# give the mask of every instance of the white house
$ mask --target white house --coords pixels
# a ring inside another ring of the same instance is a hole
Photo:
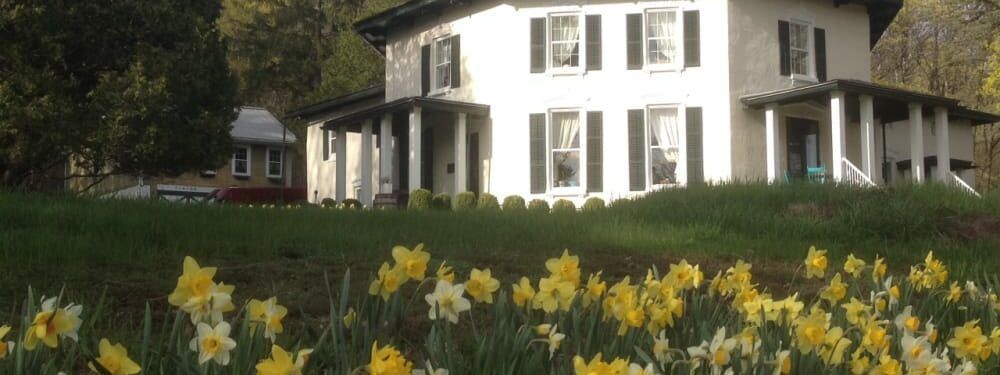
[[[413,0],[357,23],[356,31],[385,57],[385,84],[294,111],[291,116],[309,120],[307,156],[308,186],[311,198],[357,198],[368,205],[375,194],[403,194],[424,186],[436,193],[489,192],[501,198],[510,195],[550,200],[564,198],[580,203],[591,195],[613,200],[661,188],[712,181],[743,180],[788,181],[805,176],[868,185],[913,179],[918,182],[930,179],[974,185],[973,161],[973,126],[1000,121],[998,116],[964,108],[955,100],[870,84],[870,50],[902,6],[902,0],[574,0]],[[951,168],[937,170],[937,160],[950,160]]]

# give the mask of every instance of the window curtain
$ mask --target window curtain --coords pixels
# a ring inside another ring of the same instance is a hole
[[[576,53],[579,49],[579,43],[580,29],[577,16],[563,16],[555,19],[559,21],[554,23],[553,40],[557,42],[573,42],[571,43],[558,43],[559,53],[555,54],[564,58],[559,63],[564,66],[572,66],[572,54]]]
[[[673,63],[675,60],[677,46],[675,41],[676,35],[675,29],[676,23],[676,13],[671,11],[662,14],[662,19],[660,24],[661,34],[666,39],[661,41],[661,46],[660,51],[663,56],[662,61]]]
[[[676,149],[679,145],[679,141],[678,118],[676,109],[662,109],[652,111],[652,118],[651,129],[657,145],[660,149],[653,152],[663,152],[663,156],[670,161],[677,161],[677,152],[668,152],[668,149]]]
[[[553,130],[553,148],[560,149],[578,148],[579,143],[578,139],[580,127],[580,122],[579,117],[574,114],[558,114],[552,117],[557,121],[558,128]]]

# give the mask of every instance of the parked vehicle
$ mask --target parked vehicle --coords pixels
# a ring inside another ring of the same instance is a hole
[[[288,188],[234,187],[217,189],[210,193],[206,201],[212,203],[264,204],[288,204],[305,202],[307,199],[307,193],[305,188]]]

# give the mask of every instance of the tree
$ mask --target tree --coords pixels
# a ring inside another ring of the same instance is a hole
[[[226,65],[224,45],[215,26],[220,9],[217,3],[198,1],[152,0],[136,1],[0,0],[0,75],[0,186],[37,188],[52,178],[52,172],[73,157],[91,178],[116,174],[149,175],[176,175],[190,170],[215,169],[230,151],[229,128],[236,115],[236,83]]]

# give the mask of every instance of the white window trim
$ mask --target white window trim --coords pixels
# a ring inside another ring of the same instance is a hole
[[[582,108],[555,108],[548,111],[546,117],[546,135],[545,139],[546,145],[546,184],[548,194],[552,196],[583,196],[586,192],[587,170],[586,159],[587,155],[586,144],[587,134],[586,111]],[[553,171],[554,167],[552,155],[555,150],[552,146],[552,115],[557,113],[576,113],[579,119],[580,127],[578,138],[580,143],[579,148],[579,163],[580,173],[578,186],[572,187],[562,187],[554,186],[553,181]]]
[[[682,70],[684,66],[683,62],[684,58],[684,38],[683,34],[684,28],[683,11],[679,8],[671,7],[665,8],[653,8],[647,9],[643,12],[642,21],[642,54],[644,70],[649,72],[678,71]],[[660,12],[671,12],[675,13],[676,26],[675,35],[677,50],[677,54],[672,64],[650,64],[649,59],[648,18],[648,13],[657,13]]]
[[[546,21],[546,61],[547,71],[552,75],[580,75],[586,72],[585,66],[586,52],[586,31],[585,18],[582,12],[556,12],[547,14]],[[576,16],[578,20],[577,23],[579,29],[578,42],[578,47],[579,51],[578,58],[578,65],[575,67],[559,67],[553,66],[553,51],[552,26],[554,17],[562,17],[565,16]]]
[[[678,103],[670,103],[666,104],[654,104],[648,105],[645,109],[645,122],[644,126],[645,144],[645,172],[647,190],[654,190],[684,185],[687,177],[686,166],[686,151],[687,147],[686,142],[686,107]],[[653,136],[650,132],[652,120],[651,111],[657,109],[676,109],[677,113],[678,129],[678,159],[677,166],[675,170],[675,180],[678,182],[674,184],[657,184],[653,183],[652,172],[652,142]]]
[[[328,137],[323,141],[327,142],[328,157],[326,162],[335,162],[337,158],[337,151],[336,142],[338,135],[336,130],[331,130],[326,132]]]
[[[266,150],[266,156],[265,173],[267,178],[282,178],[284,174],[284,151],[282,148],[268,147]],[[276,175],[271,173],[270,168],[272,162],[276,162],[271,157],[271,151],[276,151],[280,153],[280,159],[276,161],[280,167],[280,172]]]
[[[250,177],[252,170],[252,148],[248,145],[235,145],[233,154],[231,162],[231,171],[233,176],[244,177]],[[235,149],[244,149],[246,152],[246,172],[237,172],[236,167],[236,160]]]
[[[794,64],[792,64],[792,52],[796,50],[803,50],[794,47],[789,40],[789,67],[791,72],[791,77],[793,81],[800,81],[812,83],[818,83],[818,78],[816,77],[815,56],[815,46],[814,33],[815,27],[813,22],[800,19],[793,18],[789,20],[789,38],[791,38],[792,28],[795,25],[805,26],[807,31],[806,52],[808,53],[807,60],[807,64],[808,74],[794,73]]]
[[[437,83],[437,68],[439,64],[437,60],[437,55],[438,43],[446,39],[449,39],[455,35],[449,34],[448,35],[440,36],[433,39],[431,43],[431,65],[430,69],[431,89],[428,95],[431,96],[437,96],[446,94],[451,91],[454,77],[450,78],[448,86],[439,88],[435,87]],[[449,70],[451,70],[451,66],[454,62],[449,60]]]

